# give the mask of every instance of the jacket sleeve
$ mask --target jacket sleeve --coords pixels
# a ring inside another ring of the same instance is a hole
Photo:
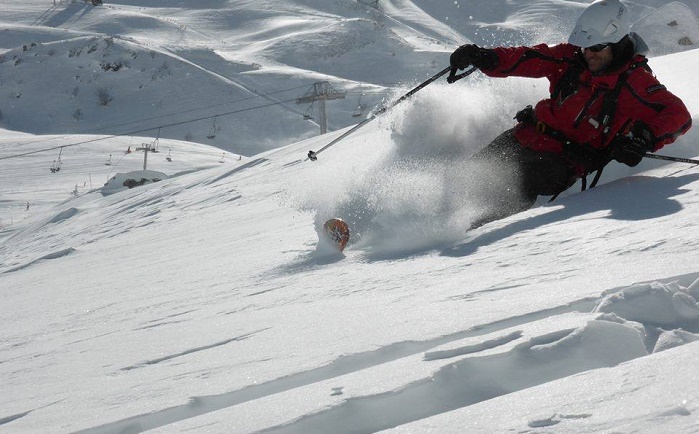
[[[651,71],[639,69],[639,73],[628,79],[628,88],[634,100],[636,109],[634,117],[648,125],[656,139],[653,151],[657,151],[667,144],[674,142],[677,138],[688,131],[692,124],[691,116],[682,100],[669,91],[653,76]]]
[[[497,67],[487,70],[483,68],[482,72],[491,77],[505,77],[514,76],[536,78],[540,78],[545,77],[552,78],[561,74],[565,70],[570,57],[576,49],[568,44],[561,44],[550,47],[544,43],[531,47],[499,47],[493,49],[497,55],[498,59],[498,63]]]

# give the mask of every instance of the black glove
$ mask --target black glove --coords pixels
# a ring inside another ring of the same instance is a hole
[[[645,124],[641,122],[637,122],[629,135],[621,135],[616,137],[610,144],[612,158],[621,163],[634,167],[640,163],[646,153],[651,152],[654,148],[655,137],[649,127]]]
[[[467,44],[459,47],[450,55],[450,67],[457,69],[466,69],[470,64],[480,69],[492,69],[496,67],[498,63],[498,58],[494,50],[481,48],[473,44]]]

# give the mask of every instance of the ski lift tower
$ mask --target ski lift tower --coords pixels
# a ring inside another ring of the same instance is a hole
[[[305,94],[296,100],[296,104],[313,103],[318,100],[319,104],[320,132],[321,135],[327,133],[327,121],[325,101],[345,98],[345,92],[334,90],[328,81],[314,83],[311,89]]]

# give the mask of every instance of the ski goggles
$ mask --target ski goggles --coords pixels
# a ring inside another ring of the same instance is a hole
[[[584,48],[584,50],[588,50],[595,53],[599,52],[605,49],[610,46],[611,46],[611,43],[604,43],[602,44],[598,44]]]

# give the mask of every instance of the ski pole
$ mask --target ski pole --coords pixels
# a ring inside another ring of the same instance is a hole
[[[699,165],[699,160],[667,156],[647,153],[643,156],[646,158],[656,159],[663,160],[678,162],[680,162],[692,164]]]
[[[411,90],[392,103],[379,109],[370,116],[330,142],[317,151],[308,151],[308,159],[316,162],[318,154],[329,148],[344,138],[348,136],[380,115],[397,105],[428,85],[452,70],[452,67],[447,67]],[[474,72],[477,68],[473,67],[455,77],[454,71],[450,77],[450,83],[467,76]]]

